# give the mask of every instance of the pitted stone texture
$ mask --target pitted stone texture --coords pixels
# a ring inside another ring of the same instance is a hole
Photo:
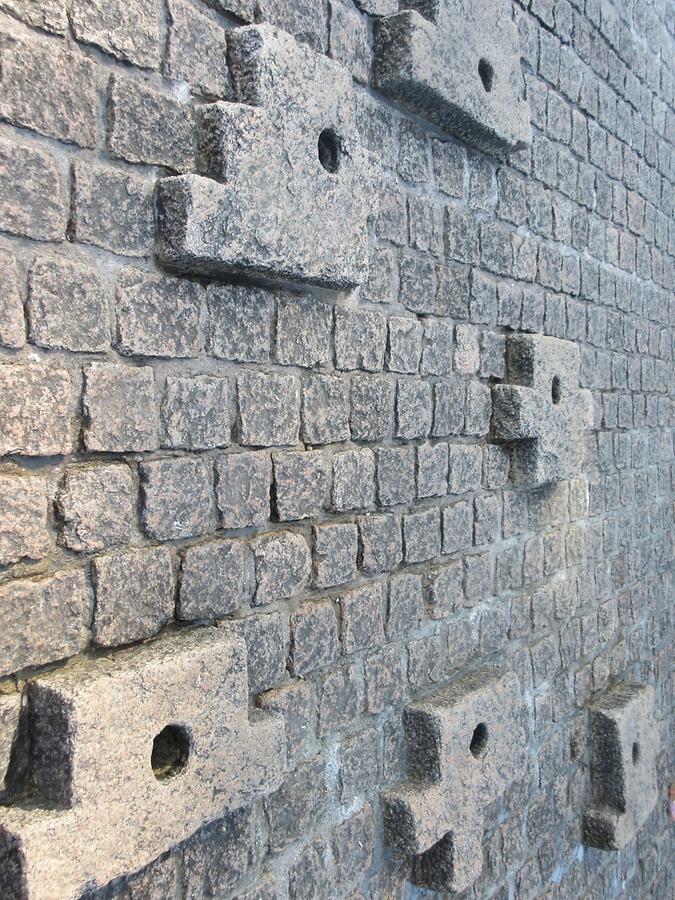
[[[535,485],[569,479],[579,475],[583,448],[583,431],[592,426],[592,399],[590,391],[579,389],[581,357],[576,344],[551,337],[534,335],[518,335],[507,338],[507,384],[494,385],[492,389],[492,434],[498,440],[511,445],[511,477],[514,482]]]
[[[119,452],[134,451],[138,452],[155,449],[158,443],[158,417],[155,405],[154,373],[151,367],[135,367],[103,363],[93,363],[84,370],[84,382],[83,407],[85,422],[84,443],[88,451]]]
[[[591,802],[584,815],[584,840],[591,846],[606,850],[619,850],[634,838],[655,806],[658,796],[656,772],[656,760],[659,750],[659,733],[654,717],[654,692],[652,687],[632,684],[620,684],[606,692],[591,705],[589,715]]]
[[[261,536],[255,540],[253,547],[257,585],[257,589],[254,602],[257,606],[292,597],[302,589],[308,580],[311,570],[311,554],[306,540],[302,535],[289,532],[279,532]]]
[[[410,782],[381,793],[386,842],[400,852],[415,855],[416,884],[440,891],[462,891],[470,887],[482,870],[483,809],[498,799],[526,762],[526,736],[522,721],[524,713],[521,687],[516,676],[489,669],[483,669],[464,677],[428,698],[407,707],[404,715]]]
[[[33,771],[41,796],[30,808],[15,807],[7,810],[0,828],[0,856],[7,861],[0,875],[2,896],[68,900],[123,873],[136,871],[202,826],[260,795],[267,795],[280,785],[286,755],[282,720],[270,713],[249,722],[246,650],[243,641],[230,632],[210,628],[194,630],[108,658],[85,661],[35,680],[30,686]],[[188,743],[187,753],[152,762],[153,740],[169,725],[177,727]],[[45,807],[51,802],[63,806],[57,811]]]
[[[59,516],[63,522],[59,542],[71,550],[79,552],[94,552],[113,545],[126,543],[130,538],[136,503],[136,488],[129,466],[113,464],[98,466],[84,466],[71,469],[66,472],[57,492],[55,504]]]
[[[10,760],[15,733],[18,727],[21,704],[21,696],[18,692],[13,694],[0,695],[0,793],[3,789],[4,782]]]
[[[374,211],[373,169],[369,156],[359,142],[351,77],[344,68],[295,41],[292,37],[266,25],[245,27],[228,33],[228,52],[238,103],[215,103],[205,107],[201,116],[199,174],[161,180],[159,186],[158,256],[168,264],[186,271],[240,274],[285,283],[312,283],[337,289],[357,286],[368,270],[367,224]]]
[[[72,446],[70,417],[71,411],[71,375],[63,369],[46,365],[29,363],[24,365],[4,365],[0,367],[0,420],[3,424],[0,434],[0,454],[16,454],[28,456],[47,456],[68,453]]]
[[[270,516],[270,486],[272,475],[272,465],[270,455],[264,452],[246,452],[220,456],[215,463],[216,500],[221,524],[223,528],[241,528],[265,524]]]
[[[374,79],[377,86],[383,93],[404,104],[420,115],[483,151],[501,154],[526,146],[531,140],[529,105],[524,98],[524,83],[520,65],[520,43],[510,4],[505,0],[444,0],[422,4],[417,0],[402,0],[401,11],[376,22]]]
[[[48,555],[51,544],[47,526],[47,485],[45,479],[39,477],[0,475],[0,495],[3,511],[0,523],[0,567],[27,558],[38,560]]]

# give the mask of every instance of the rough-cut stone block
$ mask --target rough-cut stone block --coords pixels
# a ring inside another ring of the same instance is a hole
[[[269,454],[264,452],[246,452],[221,456],[216,460],[215,469],[216,503],[218,507],[220,522],[223,528],[242,528],[266,524],[270,517],[270,489],[272,474],[272,466]]]
[[[305,538],[299,534],[288,532],[279,532],[258,537],[253,544],[257,584],[255,603],[260,605],[288,598],[301,591],[309,577],[311,569],[311,554]]]
[[[345,523],[343,524],[328,524],[319,526],[314,529],[314,582],[317,588],[330,587],[352,581],[356,574],[358,543],[357,525]]]
[[[5,231],[38,240],[49,241],[64,241],[68,215],[68,197],[65,174],[53,155],[34,145],[19,143],[14,140],[1,139],[0,144],[0,227]]]
[[[157,254],[168,264],[188,271],[241,274],[289,283],[312,283],[334,288],[355,287],[363,277],[368,265],[368,218],[374,211],[373,168],[367,152],[362,148],[356,125],[354,93],[350,74],[339,65],[301,45],[289,35],[264,25],[232,30],[228,36],[228,57],[233,76],[237,103],[214,103],[202,109],[199,174],[160,180]]]
[[[158,442],[158,417],[155,405],[153,368],[147,367],[135,368],[116,364],[94,363],[85,368],[83,403],[85,423],[84,440],[86,448],[91,451],[116,452],[139,452],[156,449]]]
[[[242,541],[216,541],[187,548],[182,562],[179,601],[179,618],[183,620],[213,619],[224,616],[251,600],[255,587],[253,556],[247,544]]]
[[[211,530],[212,506],[212,481],[211,466],[207,466],[202,460],[187,457],[156,460],[141,464],[140,468],[142,504],[141,517],[143,528],[147,535],[157,540],[174,540],[201,535]]]
[[[218,358],[241,362],[264,362],[269,359],[270,349],[272,314],[272,294],[260,288],[242,285],[227,285],[211,284],[207,290],[208,323],[207,338],[207,353]]]
[[[359,650],[371,649],[382,644],[384,640],[385,597],[382,583],[375,582],[349,592],[342,596],[339,601],[341,611],[340,636],[345,653],[352,653]]]
[[[350,450],[334,455],[333,462],[332,505],[334,510],[339,512],[368,507],[374,503],[375,495],[375,460],[372,451],[368,449]]]
[[[328,17],[327,0],[257,0],[256,7],[256,17],[264,20],[292,35],[300,42],[309,46],[318,52],[322,53],[326,51],[327,43],[327,25]]]
[[[285,294],[279,297],[277,317],[276,344],[276,357],[279,364],[298,366],[310,368],[328,366],[331,358],[331,342],[333,310],[331,306],[312,297],[305,298],[291,294]]]
[[[115,646],[145,639],[154,635],[172,618],[174,610],[174,583],[171,557],[167,548],[159,547],[150,549],[136,550],[114,553],[95,558],[92,563],[92,578],[95,590],[96,600],[93,628],[94,641],[101,646]]]
[[[402,11],[375,22],[374,81],[383,93],[401,102],[425,118],[482,150],[502,154],[526,146],[531,140],[529,106],[524,97],[524,83],[520,63],[520,43],[510,4],[505,0],[479,0],[470,4],[460,0],[446,0],[422,4],[417,0],[402,0]]]
[[[248,652],[248,675],[250,692],[256,694],[274,687],[283,679],[286,671],[286,641],[283,633],[280,614],[276,613],[250,615],[236,622],[235,626],[244,637]]]
[[[499,798],[525,765],[527,736],[523,726],[524,706],[519,681],[513,674],[484,669],[462,678],[424,700],[406,707],[404,718],[410,780],[399,787],[381,792],[386,843],[401,853],[415,856],[416,884],[442,892],[467,890],[482,870],[483,809]]]
[[[276,852],[299,838],[311,833],[324,808],[326,798],[325,761],[321,756],[317,756],[309,761],[300,765],[288,775],[280,789],[265,800],[265,807],[269,824],[269,837],[271,849]]]
[[[92,0],[74,0],[70,8],[71,25],[76,39],[93,45],[121,60],[146,68],[159,68],[162,48],[161,0]]]
[[[328,493],[329,475],[328,462],[320,451],[275,453],[273,457],[276,509],[279,520],[284,521],[307,518],[318,515],[322,509]]]
[[[293,675],[304,677],[313,670],[333,662],[338,652],[337,631],[337,619],[332,600],[306,602],[290,615],[291,640],[291,662]]]
[[[246,650],[243,641],[227,630],[196,629],[108,658],[82,661],[68,669],[40,677],[31,683],[30,723],[35,781],[44,799],[29,810],[19,807],[8,810],[0,827],[0,844],[6,864],[0,875],[2,895],[23,898],[72,898],[121,874],[136,871],[210,821],[280,786],[285,760],[285,743],[281,718],[269,713],[249,721]],[[47,807],[48,802],[60,804],[58,811]]]
[[[29,25],[50,32],[58,34],[65,34],[68,29],[68,23],[66,7],[64,0],[19,0],[1,0],[0,7],[16,16]]]
[[[621,684],[612,688],[593,702],[589,711],[589,730],[591,793],[590,804],[584,813],[584,839],[587,844],[605,850],[619,850],[633,839],[649,816],[658,799],[656,760],[659,750],[659,732],[654,716],[654,692],[652,687],[632,684]]]
[[[0,430],[0,454],[16,454],[30,456],[46,456],[69,453],[72,446],[70,415],[75,411],[71,402],[71,376],[64,370],[40,364],[10,365],[0,365],[0,420],[3,424]]]
[[[42,665],[74,655],[84,648],[88,642],[92,608],[91,592],[81,570],[64,571],[43,580],[17,580],[0,588],[0,675],[6,675],[30,666]]]
[[[295,444],[298,439],[300,419],[300,394],[299,381],[295,376],[258,372],[242,372],[237,377],[238,402],[241,421],[241,443],[251,446],[275,446]]]
[[[350,409],[350,423],[352,439],[356,441],[376,441],[384,439],[391,434],[394,405],[394,384],[387,376],[365,375],[354,375],[351,380]]]
[[[361,549],[361,566],[364,574],[368,575],[391,571],[401,562],[403,554],[402,547],[402,535],[401,522],[398,516],[391,514],[361,516],[357,518]]]
[[[3,511],[0,523],[0,567],[27,558],[38,560],[46,556],[50,550],[50,538],[47,528],[47,484],[44,478],[27,476],[0,475],[0,501]]]
[[[313,445],[319,445],[344,441],[350,438],[349,413],[349,384],[346,379],[329,375],[316,375],[309,375],[303,380],[302,403],[302,425],[301,430],[302,440]]]
[[[137,492],[135,483],[128,465],[112,465],[82,466],[67,470],[57,492],[55,503],[58,515],[62,522],[59,543],[76,552],[94,552],[129,541],[135,513]]]
[[[288,754],[293,755],[302,750],[313,733],[311,726],[314,718],[315,708],[315,701],[313,689],[302,680],[298,680],[261,694],[256,699],[257,705],[263,709],[279,712],[284,716]]]
[[[0,695],[0,791],[3,790],[5,778],[10,761],[13,743],[18,726],[21,707],[21,694],[17,693]]]
[[[511,459],[511,477],[514,483],[541,484],[573,478],[580,473],[583,445],[583,431],[592,426],[592,398],[589,390],[579,390],[581,358],[579,348],[574,343],[547,336],[519,335],[507,337],[507,384],[492,386],[492,431],[495,438],[512,446]]]
[[[335,360],[337,368],[343,370],[363,370],[372,372],[381,371],[383,367],[386,342],[386,318],[380,313],[365,309],[336,307],[335,314]]]
[[[29,339],[31,343],[48,348],[87,352],[102,352],[110,345],[109,313],[107,292],[100,278],[93,269],[63,259],[39,260],[32,268],[29,274],[28,300],[26,310],[29,323]]]
[[[231,439],[232,417],[230,409],[228,378],[206,376],[176,377],[169,376],[166,381],[161,408],[162,435],[161,446],[173,449],[202,450],[228,446]]]
[[[19,274],[14,256],[3,249],[0,253],[0,269],[3,285],[3,289],[0,295],[0,345],[13,349],[20,349],[26,343],[26,328],[24,318],[22,291]]]

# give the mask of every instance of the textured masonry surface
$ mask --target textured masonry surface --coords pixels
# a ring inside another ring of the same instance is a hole
[[[0,0],[0,663],[0,826],[27,843],[5,849],[20,869],[0,864],[3,898],[33,892],[100,900],[219,898],[226,900],[376,900],[444,896],[453,878],[466,898],[662,898],[674,894],[666,790],[672,780],[673,414],[675,95],[672,10],[667,0],[513,0],[468,4],[447,0]],[[424,848],[394,840],[405,820],[385,821],[384,796],[436,785],[433,766],[405,749],[411,710],[451,723],[473,703],[477,671],[498,672],[477,721],[450,727],[446,765],[448,817],[420,816],[433,832]],[[165,781],[152,774],[152,743],[180,710],[212,747],[231,694],[206,695],[190,640],[219,661],[212,676],[234,679],[243,740],[225,741],[225,775],[213,776],[218,756],[208,752],[202,777],[182,763],[181,731],[164,733],[155,762]],[[62,725],[74,722],[93,708],[95,742],[70,731],[76,761],[116,722],[84,782],[68,776]],[[508,743],[493,780],[473,780],[472,733],[480,722]],[[114,795],[128,796],[140,779],[134,816],[113,842]],[[152,657],[158,688],[140,692],[138,678]],[[126,678],[130,689],[124,709],[103,700]],[[121,753],[142,742],[138,766]],[[419,41],[432,48],[414,68]]]

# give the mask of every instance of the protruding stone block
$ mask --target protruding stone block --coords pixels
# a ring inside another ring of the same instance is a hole
[[[526,739],[521,687],[516,676],[484,668],[463,678],[424,700],[406,707],[404,718],[407,749],[409,782],[381,793],[386,842],[401,853],[415,855],[416,884],[438,891],[463,891],[473,884],[482,869],[483,808],[499,798],[522,770],[525,762]]]
[[[369,156],[360,143],[356,122],[354,92],[349,71],[297,42],[290,36],[267,25],[235,29],[228,37],[228,55],[234,79],[237,103],[214,103],[202,109],[198,174],[160,180],[157,254],[172,267],[191,272],[232,273],[284,283],[311,283],[339,289],[357,286],[367,271],[368,251],[367,222],[374,209],[373,167]]]
[[[123,873],[136,871],[201,827],[256,797],[273,792],[280,786],[286,753],[282,718],[267,713],[249,721],[246,648],[242,640],[229,631],[205,627],[106,658],[87,660],[37,679],[29,685],[33,780],[39,795],[28,804],[5,809],[0,830],[0,893],[5,897],[68,900]]]
[[[384,94],[404,104],[418,114],[483,151],[502,155],[525,146],[531,142],[529,106],[524,97],[524,83],[520,63],[520,42],[508,0],[437,0],[430,2],[403,0],[400,12],[386,16],[375,23],[375,54],[374,79],[377,86]]]
[[[584,837],[587,844],[600,849],[611,850],[621,849],[634,837],[653,809],[658,797],[655,760],[659,750],[659,733],[654,718],[654,695],[652,686],[621,684],[609,690],[593,703],[589,711],[591,802],[584,815]]]
[[[492,387],[492,435],[499,441],[511,444],[511,477],[514,482],[534,485],[574,478],[580,471],[583,447],[583,431],[592,425],[592,397],[590,391],[580,389],[580,351],[574,343],[551,337],[535,335],[518,335],[507,338],[506,366],[508,383]]]

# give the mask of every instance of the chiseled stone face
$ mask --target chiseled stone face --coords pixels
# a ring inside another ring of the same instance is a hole
[[[21,898],[78,898],[86,886],[103,885],[120,874],[136,871],[205,824],[259,795],[278,789],[286,757],[282,719],[270,713],[249,722],[246,648],[242,640],[227,630],[203,627],[107,658],[77,662],[71,667],[38,678],[29,684],[31,699],[32,770],[39,799],[29,806],[4,809],[0,829],[0,895]]]
[[[282,283],[311,283],[336,289],[356,287],[367,272],[367,221],[375,211],[374,170],[368,154],[361,146],[356,125],[354,95],[350,73],[337,64],[270,26],[251,26],[232,31],[228,39],[228,52],[238,103],[213,103],[203,108],[199,130],[200,149],[197,174],[164,179],[159,184],[160,211],[157,253],[167,264],[183,270],[218,274],[234,273]]]
[[[462,891],[471,886],[482,870],[483,809],[502,795],[509,784],[524,767],[526,739],[523,723],[524,712],[521,687],[515,675],[484,669],[460,679],[426,699],[406,707],[404,719],[410,780],[398,787],[381,793],[386,843],[400,852],[415,856],[415,880],[418,885],[441,891]]]
[[[629,684],[621,684],[607,691],[589,708],[591,803],[584,814],[584,840],[590,846],[607,850],[621,849],[634,837],[653,809],[658,797],[655,760],[659,750],[659,735],[654,718],[654,696],[652,687]]]
[[[375,24],[375,83],[382,92],[480,150],[501,155],[529,144],[531,140],[529,106],[524,97],[524,84],[520,62],[520,43],[508,0],[437,0],[430,2],[403,0],[401,12],[386,16]]]
[[[507,338],[507,384],[492,386],[492,437],[511,445],[511,477],[514,482],[537,485],[573,478],[580,473],[583,447],[583,432],[592,425],[592,392],[579,388],[580,370],[580,351],[574,343],[547,336],[531,335],[518,335]]]

